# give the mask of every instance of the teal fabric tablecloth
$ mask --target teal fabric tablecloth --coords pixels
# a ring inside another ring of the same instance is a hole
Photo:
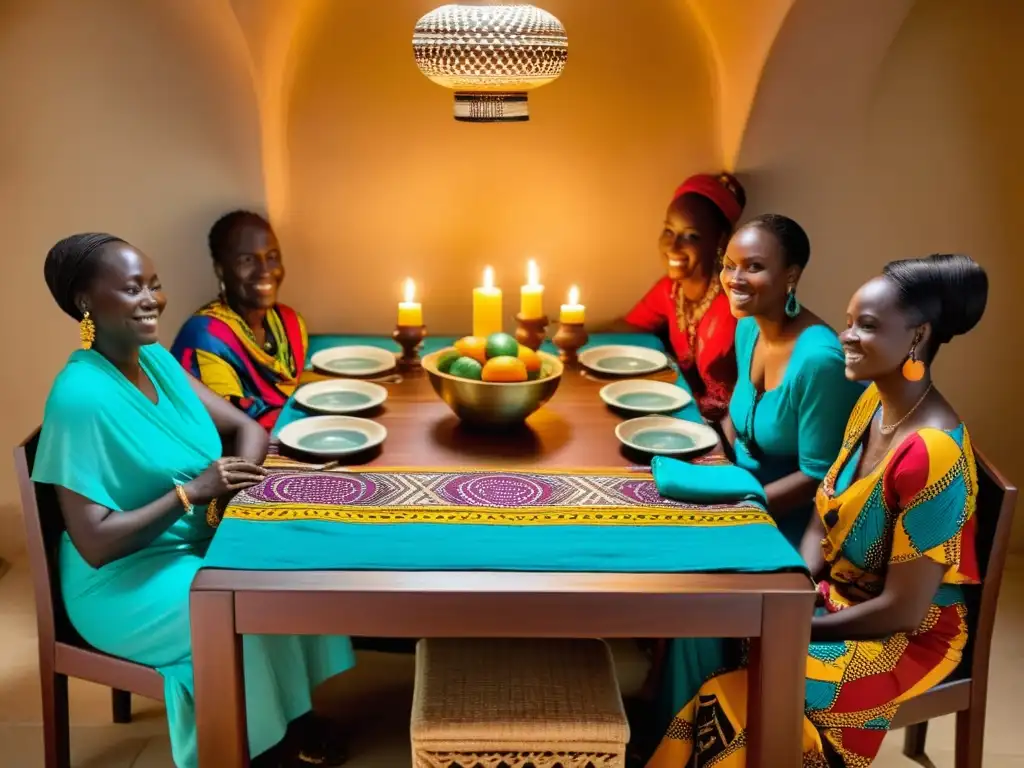
[[[661,498],[647,470],[612,470],[603,475],[565,472],[402,470],[374,469],[315,474],[281,456],[272,462],[273,477],[235,500],[217,531],[204,563],[207,567],[264,570],[469,570],[620,572],[763,572],[804,569],[803,563],[758,503],[742,492],[730,494],[704,493],[703,501]],[[368,344],[399,352],[390,338],[362,336],[312,336],[310,352],[345,344]],[[660,340],[648,335],[594,334],[590,344],[632,344],[663,350]],[[290,402],[278,422],[279,427],[308,415]],[[424,354],[453,344],[452,337],[427,337]],[[701,420],[693,403],[675,415],[683,419]],[[487,493],[516,503],[480,501]]]

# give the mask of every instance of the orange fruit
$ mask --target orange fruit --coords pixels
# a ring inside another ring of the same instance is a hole
[[[462,356],[469,357],[483,364],[487,362],[486,351],[486,339],[481,337],[471,336],[466,336],[455,342],[455,348]]]
[[[518,359],[522,361],[525,365],[528,373],[539,373],[542,364],[539,355],[533,350],[526,346],[520,345],[518,349]]]
[[[484,366],[481,377],[484,382],[519,382],[526,381],[528,377],[526,366],[523,361],[515,357],[507,356],[500,356],[489,359]]]

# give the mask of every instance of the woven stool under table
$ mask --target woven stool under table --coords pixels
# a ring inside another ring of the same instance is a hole
[[[426,639],[417,644],[415,686],[411,723],[413,768],[623,768],[629,732],[610,651],[602,640],[562,640]]]

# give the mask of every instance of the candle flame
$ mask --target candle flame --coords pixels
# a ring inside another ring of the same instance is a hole
[[[494,286],[494,273],[493,268],[489,266],[485,268],[483,278],[483,287],[491,290]]]
[[[530,287],[539,287],[539,271],[535,260],[530,260],[528,263],[528,276],[527,285]]]
[[[577,286],[573,285],[569,290],[568,295],[568,303],[571,305],[579,305],[579,290]]]
[[[410,303],[414,302],[415,290],[415,284],[411,277],[406,279],[404,289],[404,299],[405,303]]]

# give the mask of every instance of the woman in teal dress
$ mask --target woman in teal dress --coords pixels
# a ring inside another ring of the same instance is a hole
[[[769,510],[787,540],[798,550],[812,512],[816,490],[839,453],[850,413],[865,388],[846,378],[844,351],[835,332],[797,300],[798,282],[811,254],[808,236],[796,221],[773,213],[754,218],[732,236],[724,256],[721,282],[738,322],[736,333],[738,377],[723,430],[733,450],[736,464],[750,471],[764,487]],[[659,708],[665,723],[691,699],[701,684],[715,672],[734,666],[736,645],[713,639],[675,639],[670,642],[663,670],[655,670],[662,682]]]
[[[80,322],[83,343],[56,378],[47,402],[32,479],[55,486],[66,527],[59,553],[61,591],[71,622],[86,641],[105,652],[156,668],[163,676],[173,759],[178,768],[197,767],[189,613],[189,588],[211,540],[218,502],[261,481],[268,437],[260,426],[190,377],[157,341],[158,320],[166,301],[150,259],[123,240],[109,235],[85,234],[61,240],[48,254],[45,266],[46,283],[61,309]],[[325,723],[311,715],[311,689],[320,682],[353,666],[353,654],[347,637],[244,636],[243,640],[249,747],[257,765],[339,764],[344,760]],[[222,456],[222,444],[230,447],[236,456]]]
[[[764,486],[769,510],[787,539],[798,548],[812,509],[815,492],[839,452],[847,420],[864,387],[846,379],[843,349],[835,332],[797,299],[797,285],[810,257],[810,242],[804,230],[792,218],[768,213],[753,220],[733,235],[724,258],[721,280],[733,313],[737,317],[736,348],[739,374],[723,429],[734,450],[736,464],[750,471]]]

